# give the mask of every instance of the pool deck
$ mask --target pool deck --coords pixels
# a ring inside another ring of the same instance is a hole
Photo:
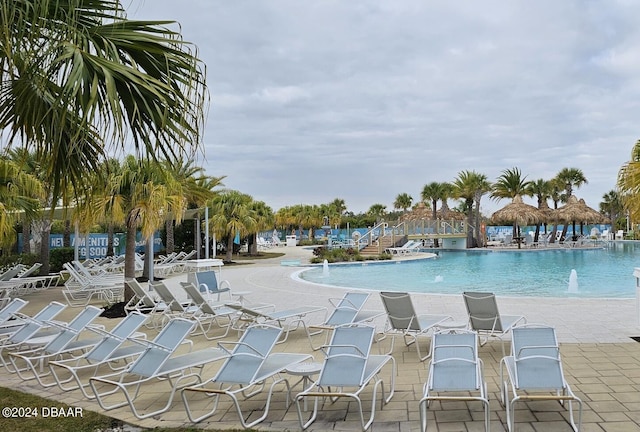
[[[497,297],[500,311],[505,314],[525,314],[529,323],[545,323],[557,327],[566,378],[574,391],[584,401],[583,432],[605,431],[609,432],[640,431],[640,345],[630,337],[640,335],[635,299],[566,299]],[[292,274],[301,269],[291,262],[307,263],[312,251],[302,248],[284,247],[272,250],[286,253],[283,257],[255,261],[251,263],[222,268],[222,278],[230,282],[233,290],[252,292],[247,297],[250,301],[274,303],[278,309],[307,305],[329,305],[327,298],[342,296],[344,289],[309,284],[292,278]],[[389,404],[377,411],[371,432],[405,432],[419,430],[418,404],[427,375],[427,362],[419,362],[413,346],[407,347],[398,340],[393,353],[398,365],[395,395]],[[436,405],[430,413],[430,431],[483,431],[482,412],[479,403],[463,402],[450,402]],[[555,402],[522,403],[517,412],[517,431],[570,431],[565,410]],[[490,342],[480,348],[490,397],[491,431],[506,431],[505,413],[499,402],[499,363],[502,353],[500,342]],[[62,392],[58,387],[43,388],[33,381],[23,381],[15,375],[3,370],[0,374],[3,385],[66,403],[71,406],[101,412],[97,402],[85,400],[79,391]],[[343,402],[327,403],[309,430],[317,431],[360,430],[358,416],[353,406]],[[104,414],[144,428],[191,426],[178,395],[170,411],[150,419],[138,421],[127,407],[109,411]],[[421,313],[450,314],[457,321],[465,321],[466,315],[462,296],[411,294],[416,308]],[[255,429],[264,430],[300,430],[295,406],[286,407],[284,395],[276,393],[268,418]],[[196,427],[207,429],[242,429],[230,402],[224,401],[219,408],[221,413],[199,423]],[[312,351],[302,329],[292,333],[286,342],[276,346],[275,351],[311,353],[320,362],[321,353]],[[64,301],[58,288],[25,297],[30,301],[25,312],[32,313],[51,300]],[[152,406],[167,392],[168,384],[162,382],[145,386],[140,403]],[[383,310],[379,297],[373,292],[365,308]],[[180,280],[186,280],[186,275],[179,275],[165,280],[177,293]],[[221,362],[216,362],[206,367],[203,373],[205,379],[214,375]],[[267,396],[262,394],[246,402],[248,406],[260,406]],[[216,345],[199,336],[192,338],[197,347]],[[114,320],[99,318],[100,322],[109,328],[114,325]],[[383,317],[374,322],[380,330],[384,324]],[[65,314],[71,316],[80,310],[68,308]]]

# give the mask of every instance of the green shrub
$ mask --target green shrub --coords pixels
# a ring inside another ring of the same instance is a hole
[[[0,269],[5,270],[18,264],[22,264],[28,267],[30,267],[38,261],[38,255],[34,254],[12,254],[14,255],[0,256]]]
[[[50,272],[60,272],[63,268],[63,264],[72,261],[74,258],[75,249],[70,247],[68,248],[61,248],[51,249],[50,254]]]

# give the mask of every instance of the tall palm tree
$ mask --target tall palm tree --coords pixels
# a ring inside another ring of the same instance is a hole
[[[556,211],[559,207],[559,203],[565,201],[566,197],[563,193],[565,189],[565,184],[557,178],[555,177],[551,179],[550,178],[549,182],[551,190],[550,191],[550,197],[553,202],[554,207],[552,208]],[[549,243],[555,243],[557,230],[558,226],[557,221],[554,225],[549,241]]]
[[[402,209],[404,214],[405,212],[406,214],[408,208],[410,208],[412,204],[413,200],[413,198],[407,193],[400,193],[402,194],[398,194],[394,202],[394,208],[397,209]]]
[[[258,250],[257,235],[259,231],[273,228],[275,219],[273,210],[262,201],[251,201],[250,209],[256,222],[254,229],[250,231],[249,251],[249,255],[258,255]]]
[[[15,241],[15,225],[19,217],[19,212],[24,212],[26,220],[31,220],[35,217],[40,206],[40,199],[44,196],[44,191],[41,183],[36,176],[24,172],[21,166],[6,157],[0,157],[0,247],[4,250],[10,247]],[[28,237],[25,242],[29,241]]]
[[[526,176],[523,176],[519,168],[515,167],[514,168],[505,170],[502,173],[493,184],[492,191],[490,197],[494,199],[510,198],[512,199],[518,196],[529,195],[527,188],[529,183],[526,179]]]
[[[494,199],[513,198],[524,195],[531,196],[529,188],[529,181],[526,180],[526,176],[523,176],[519,168],[515,167],[514,168],[504,170],[493,185],[493,189],[490,196]],[[516,222],[514,220],[513,227],[514,236],[519,232],[519,228]]]
[[[150,160],[140,160],[129,154],[122,163],[121,170],[109,178],[106,189],[100,195],[98,191],[92,191],[80,204],[83,211],[109,214],[112,220],[124,224],[126,228],[125,249],[125,263],[124,274],[125,278],[132,278],[136,277],[135,260],[136,236],[139,228],[144,241],[152,238],[156,230],[164,224],[166,214],[172,212],[175,218],[180,220],[186,207],[186,201],[182,194],[182,188],[166,176],[160,165]],[[125,300],[130,299],[133,294],[126,287],[125,292]]]
[[[467,215],[467,247],[475,247],[480,238],[479,233],[474,240],[474,206],[477,197],[478,205],[482,195],[488,192],[489,185],[486,176],[473,171],[464,170],[458,173],[457,177],[453,183],[455,197],[464,199],[464,209]],[[481,232],[478,226],[476,233]]]
[[[186,160],[180,156],[177,160],[171,161],[165,159],[161,163],[166,176],[181,186],[183,196],[187,201],[187,205],[202,205],[215,196],[214,188],[222,185],[221,181],[224,177],[219,178],[206,176],[202,167],[195,166],[195,161],[191,159]],[[171,213],[167,215],[165,225],[166,237],[165,246],[167,254],[173,253],[175,249],[174,233],[175,219]]]
[[[610,219],[611,223],[611,229],[612,231],[616,229],[616,222],[623,213],[624,208],[621,201],[619,193],[615,190],[611,190],[603,195],[602,200],[603,200],[600,204],[600,212],[606,215]]]
[[[485,246],[486,242],[486,236],[484,231],[482,228],[480,218],[481,217],[480,210],[480,205],[482,196],[491,191],[492,186],[485,174],[478,174],[476,190],[474,197],[475,205],[474,215],[475,221],[476,238],[481,242],[481,246]]]
[[[378,203],[371,205],[368,211],[367,210],[367,214],[376,218],[376,223],[383,219],[386,213],[386,206],[382,204]]]
[[[576,168],[572,168],[564,167],[556,175],[556,181],[564,185],[565,196],[564,197],[564,202],[568,202],[573,193],[573,189],[588,183],[588,182],[581,169]],[[568,224],[564,222],[561,238],[565,239],[568,228]],[[575,237],[575,220],[573,223],[573,231]]]
[[[567,197],[564,201],[568,201],[568,197],[571,196],[573,193],[573,189],[589,183],[588,182],[583,172],[583,171],[577,168],[569,168],[565,167],[560,170],[556,176],[559,181],[565,185],[565,192]]]
[[[550,181],[541,178],[534,181],[530,181],[527,187],[529,195],[534,196],[537,198],[538,209],[544,210],[545,208],[548,209],[547,200],[551,194],[552,186]],[[534,243],[537,243],[539,239],[540,228],[540,224],[537,223],[534,238]],[[547,222],[544,222],[545,230],[545,235],[546,233]]]
[[[39,166],[40,164],[35,153],[34,152],[30,152],[25,148],[13,148],[8,151],[8,156],[16,165],[22,169],[22,172],[33,175],[36,180],[41,170]],[[29,216],[26,212],[22,220],[23,244],[22,252],[26,254],[32,253],[31,248],[31,241],[30,243],[34,215]]]
[[[637,220],[640,216],[640,140],[637,140],[632,150],[630,160],[622,165],[618,173],[617,185],[619,190],[620,198],[625,210],[627,210],[632,220]]]
[[[334,208],[335,212],[340,215],[343,215],[347,209],[347,207],[344,199],[336,198],[329,204],[329,205]]]
[[[49,159],[44,173],[46,181],[52,185],[52,198],[56,201],[66,181],[81,189],[83,173],[97,170],[101,159],[105,157],[107,146],[122,148],[133,145],[138,154],[159,155],[169,158],[199,145],[207,97],[204,68],[192,46],[185,42],[171,21],[128,21],[121,0],[18,1],[14,0],[0,0],[0,114],[0,129],[4,130],[9,143],[18,142]]]
[[[241,238],[245,236],[255,229],[257,223],[254,215],[251,209],[253,199],[250,195],[244,194],[234,190],[223,191],[213,198],[210,204],[212,216],[210,220],[211,224],[210,228],[217,237],[226,240],[226,261],[231,263],[233,256],[233,247],[234,237],[238,234]]]
[[[437,202],[442,199],[446,199],[446,187],[444,183],[436,182],[432,182],[425,185],[422,190],[421,195],[422,200],[426,202],[429,201],[431,202],[432,214],[432,220],[435,222],[437,218]],[[434,242],[434,247],[437,248],[439,247],[439,239],[435,237]]]

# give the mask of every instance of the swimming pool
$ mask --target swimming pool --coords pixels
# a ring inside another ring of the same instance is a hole
[[[537,251],[511,251],[497,252],[473,250],[467,251],[439,251],[437,259],[424,259],[412,261],[393,261],[381,263],[344,264],[330,265],[328,274],[324,274],[322,267],[316,267],[302,272],[297,276],[308,282],[344,287],[445,294],[459,294],[467,290],[490,291],[500,295],[517,296],[605,298],[632,298],[636,296],[635,279],[632,275],[634,267],[640,267],[640,242],[618,242],[601,249],[564,249]],[[572,268],[577,272],[577,284],[569,284]]]

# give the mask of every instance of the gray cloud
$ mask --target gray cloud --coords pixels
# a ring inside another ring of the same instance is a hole
[[[148,0],[130,8],[131,18],[178,20],[185,38],[197,45],[206,67],[212,101],[205,136],[205,167],[211,175],[226,175],[225,185],[249,194],[275,208],[301,203],[320,204],[337,197],[345,199],[350,211],[363,211],[376,202],[391,208],[396,195],[405,191],[417,199],[424,184],[433,181],[452,181],[461,170],[477,170],[493,180],[505,169],[517,166],[531,179],[552,177],[563,167],[581,168],[590,182],[576,192],[595,208],[603,194],[614,187],[617,173],[637,139],[640,87],[640,57],[636,55],[640,37],[634,18],[640,13],[640,4],[628,1],[455,1],[340,1],[304,2],[289,0],[234,2],[219,0],[185,0],[179,3],[167,0]],[[484,207],[487,214],[504,204],[487,200]]]

